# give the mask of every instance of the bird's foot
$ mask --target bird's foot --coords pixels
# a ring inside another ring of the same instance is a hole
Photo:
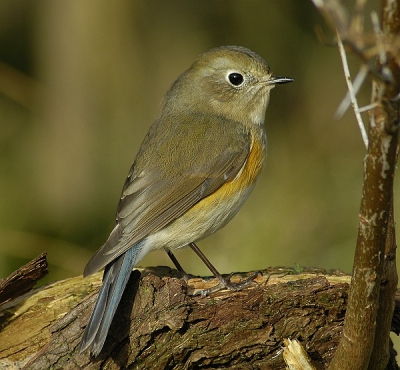
[[[193,293],[194,296],[198,295],[205,296],[209,295],[209,294],[217,292],[221,290],[227,289],[235,291],[239,291],[244,288],[252,284],[255,278],[259,275],[259,271],[253,273],[245,279],[238,282],[233,282],[230,280],[234,274],[234,273],[229,274],[226,279],[221,275],[216,278],[220,281],[217,285],[210,288],[200,290]]]

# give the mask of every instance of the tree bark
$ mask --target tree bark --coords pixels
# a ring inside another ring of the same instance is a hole
[[[400,30],[400,0],[381,0],[381,19],[372,11],[371,18],[373,33],[364,32],[364,11],[365,1],[356,1],[352,17],[340,0],[313,0],[316,5],[343,44],[353,53],[359,57],[361,68],[367,69],[374,77],[369,115],[368,147],[364,162],[364,175],[362,199],[360,210],[357,242],[354,260],[348,307],[342,337],[335,355],[330,365],[331,370],[348,370],[359,369],[384,370],[387,366],[391,350],[389,335],[398,280],[396,266],[396,249],[393,201],[393,183],[397,159],[399,128],[399,107],[400,73],[398,48],[394,47]],[[357,117],[361,117],[357,104],[354,108]],[[376,65],[372,68],[368,63],[372,57]],[[372,54],[367,52],[367,48],[375,50]]]
[[[94,304],[101,281],[101,273],[85,279],[78,277],[58,282],[31,292],[0,306],[0,367],[8,365],[15,368],[38,369],[56,368],[71,369],[117,369],[130,367],[139,369],[244,368],[279,369],[285,368],[282,353],[283,339],[288,338],[298,338],[318,368],[324,368],[331,360],[341,335],[350,277],[342,274],[327,274],[320,271],[303,271],[300,275],[289,269],[265,270],[257,277],[252,285],[240,291],[220,291],[207,296],[192,294],[218,283],[213,279],[191,278],[187,284],[170,269],[158,267],[154,269],[134,270],[112,325],[102,353],[96,358],[91,358],[87,352],[79,355],[78,350],[81,336]],[[244,273],[233,276],[233,281],[244,278]]]
[[[20,268],[5,279],[0,279],[0,305],[7,301],[20,296],[24,293],[31,290],[41,278],[48,274],[48,266],[45,252],[39,255],[39,256]]]

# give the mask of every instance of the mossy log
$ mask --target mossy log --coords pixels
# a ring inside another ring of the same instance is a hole
[[[123,368],[146,369],[190,369],[194,368],[265,369],[285,369],[282,354],[284,338],[295,338],[300,341],[318,369],[329,363],[334,353],[342,332],[350,277],[345,274],[311,270],[298,273],[291,269],[278,268],[262,271],[250,286],[238,291],[222,290],[204,297],[196,292],[217,284],[217,280],[192,277],[187,283],[173,270],[163,267],[148,269],[138,269],[133,271],[112,325],[103,350],[97,358],[92,358],[87,352],[80,354],[78,349],[83,330],[88,320],[101,284],[101,273],[86,278],[76,277],[33,290],[0,306],[0,367],[35,369],[119,369]],[[239,281],[249,274],[238,273],[232,277],[232,281]]]

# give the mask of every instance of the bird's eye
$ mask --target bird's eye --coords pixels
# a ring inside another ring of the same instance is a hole
[[[235,86],[239,86],[243,83],[244,79],[243,75],[239,73],[235,72],[233,72],[228,75],[228,79],[231,84]]]

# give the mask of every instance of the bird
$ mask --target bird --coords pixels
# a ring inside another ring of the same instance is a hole
[[[241,287],[224,278],[199,249],[196,242],[212,234],[223,227],[234,217],[246,200],[257,182],[266,158],[267,140],[264,122],[271,89],[276,85],[292,82],[292,78],[273,75],[265,61],[255,52],[240,46],[220,46],[200,55],[189,68],[176,79],[164,96],[160,113],[150,128],[142,143],[124,184],[116,213],[115,226],[104,245],[90,259],[84,270],[84,276],[90,275],[105,267],[102,285],[94,308],[81,340],[80,353],[89,349],[92,356],[97,356],[102,350],[112,321],[133,267],[150,251],[164,248],[178,269],[184,272],[172,251],[189,245],[219,280],[223,288],[237,289]]]

